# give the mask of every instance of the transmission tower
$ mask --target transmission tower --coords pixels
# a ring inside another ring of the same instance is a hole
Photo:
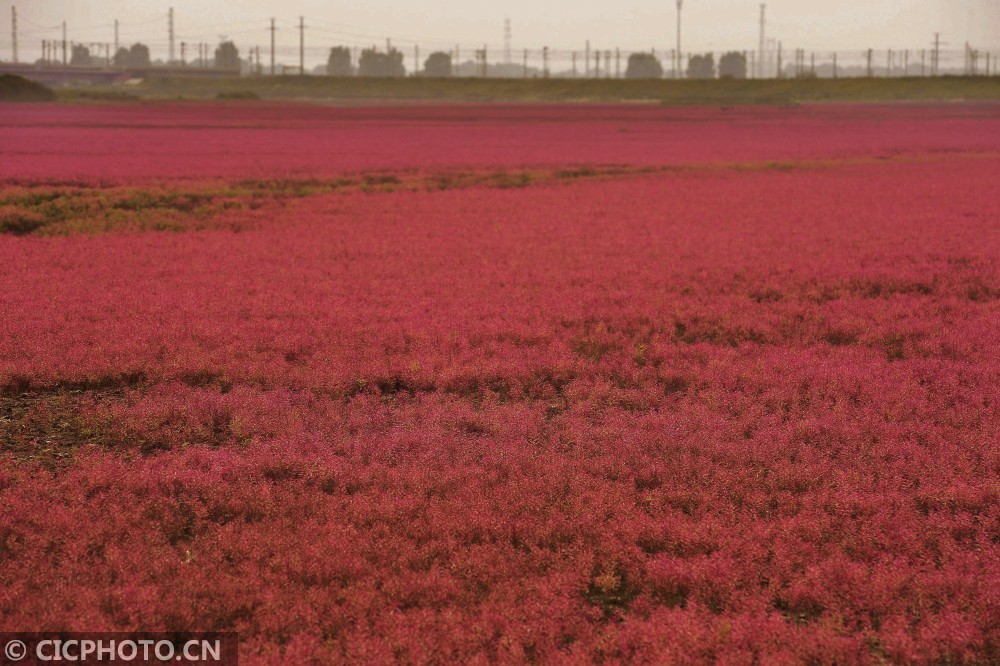
[[[276,31],[275,23],[275,19],[271,17],[270,22],[270,70],[271,76],[275,76],[275,29]]]
[[[13,62],[17,63],[19,59],[18,54],[18,33],[17,12],[16,7],[12,7],[12,52]]]
[[[174,20],[174,9],[169,7],[168,18],[169,44],[169,64],[173,63],[175,59],[175,43]]]
[[[757,78],[763,78],[765,51],[765,36],[766,20],[765,16],[766,10],[766,4],[762,3],[760,7],[759,45],[757,63],[757,70],[756,74]]]
[[[304,60],[304,34],[305,28],[304,21],[304,17],[300,16],[299,33],[300,31],[300,75],[305,75]]]
[[[936,32],[934,34],[934,48],[932,56],[932,76],[938,76],[939,68],[940,46],[941,46],[940,37],[940,33]]]
[[[677,20],[676,49],[675,58],[676,56],[675,76],[680,77],[680,66],[682,62],[681,51],[681,46],[682,42],[681,37],[681,17],[683,0],[676,0],[677,10]]]
[[[512,56],[511,48],[512,42],[512,29],[510,20],[509,18],[505,20],[504,35],[504,62],[506,65],[510,65]]]

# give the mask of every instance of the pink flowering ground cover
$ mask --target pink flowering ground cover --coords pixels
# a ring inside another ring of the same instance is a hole
[[[190,107],[86,107],[74,122],[63,107],[0,107],[3,165],[0,254],[0,630],[237,630],[245,663],[640,663],[989,664],[1000,659],[1000,199],[995,193],[1000,154],[997,107],[829,107],[736,111],[593,107],[428,107],[363,111],[265,106],[206,108],[195,130]],[[149,150],[116,162],[97,136]],[[260,155],[271,131],[301,143]],[[65,139],[31,151],[45,125]],[[670,135],[682,118],[703,141]]]

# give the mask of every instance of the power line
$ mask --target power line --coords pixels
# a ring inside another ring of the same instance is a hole
[[[270,32],[271,46],[271,71],[277,75],[279,59],[295,61],[290,57],[297,53],[299,73],[306,74],[306,60],[313,62],[328,51],[329,45],[341,44],[355,49],[360,44],[367,46],[385,37],[371,34],[340,23],[310,23],[308,28],[317,34],[311,38],[312,46],[306,46],[304,17],[300,16],[297,47],[277,44],[276,19],[271,18],[269,27],[263,27]],[[622,75],[621,55],[628,58],[630,53],[649,53],[649,49],[592,49],[588,41],[582,54],[579,48],[559,48],[547,46],[537,49],[525,49],[523,53],[542,65],[541,69],[533,68],[542,75],[561,76],[564,64],[572,72],[578,72],[579,56],[584,55],[584,73],[591,77],[591,67],[600,76],[602,66],[606,77]],[[26,25],[38,25],[25,20],[12,8],[12,49],[15,59],[21,54],[17,50],[18,40],[43,30],[43,35],[53,36],[51,31],[62,28],[62,40],[43,40],[43,59],[46,54],[53,60],[58,60],[57,53],[61,43],[63,50],[63,62],[68,64],[71,48],[77,43],[87,44],[87,38],[81,38],[80,32],[104,30],[113,25],[115,32],[115,53],[121,48],[119,31],[121,25],[144,26],[154,21],[146,21],[124,24],[117,20],[112,24],[93,26],[86,29],[73,28],[73,35],[80,42],[70,42],[65,22],[52,27],[38,26],[36,31],[22,29]],[[768,23],[765,3],[759,3],[760,15],[757,53],[749,52],[748,74],[764,77],[765,73],[781,75],[781,60],[775,69],[775,54],[782,55],[778,41],[767,37],[768,32],[781,32],[773,27],[782,25],[780,21]],[[199,25],[182,33],[177,33],[175,9],[171,7],[168,12],[168,33],[165,41],[160,30],[153,31],[161,39],[141,39],[160,53],[169,52],[168,62],[176,62],[176,43],[181,38],[186,46],[200,43],[211,26]],[[470,49],[477,57],[477,71],[488,68],[491,75],[508,74],[503,70],[491,68],[495,64],[512,65],[514,57],[512,39],[512,22],[508,17],[504,22],[502,54],[495,44],[487,43]],[[456,62],[464,45],[427,38],[395,35],[387,44],[387,48],[411,48],[414,54],[416,70],[421,66],[419,57],[427,46],[433,52],[437,45],[442,45],[448,53],[454,52]],[[928,73],[932,72],[936,75],[953,71],[953,54],[945,51],[940,34],[935,34],[933,49],[926,49],[931,57],[927,58],[922,54],[921,62],[929,61]],[[833,75],[838,76],[843,63],[845,75],[860,71],[881,75],[882,67],[865,67],[867,53],[859,49],[855,54],[840,53],[844,60],[841,64],[833,54]],[[677,13],[676,36],[676,48],[669,52],[661,51],[660,56],[665,63],[670,58],[674,59],[673,77],[684,77],[682,29],[683,0],[676,0]],[[888,52],[880,48],[877,53],[890,75],[901,70],[907,74],[910,70],[909,51],[901,49]],[[966,50],[966,70],[974,74],[982,72],[984,61],[988,70],[995,71],[992,57],[969,46]],[[247,44],[259,41],[251,35],[258,34],[263,26],[254,28],[248,20],[225,25],[229,29],[235,26],[246,54]],[[795,48],[795,71],[800,75],[814,70],[813,61],[805,61],[807,49]],[[819,55],[819,67],[829,72],[830,57]],[[199,46],[200,61],[209,58],[208,50]],[[491,50],[496,60],[492,64],[483,56]],[[143,34],[125,35],[143,38]],[[185,51],[182,61],[190,54]],[[103,42],[110,36],[105,32]],[[250,47],[250,53],[255,54],[254,47]],[[591,63],[592,51],[595,59]]]

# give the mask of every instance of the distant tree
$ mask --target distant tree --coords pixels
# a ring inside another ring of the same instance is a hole
[[[379,54],[374,48],[370,49],[364,49],[361,53],[359,60],[359,75],[363,77],[384,76],[385,64],[385,54]]]
[[[406,77],[406,70],[404,64],[404,58],[402,53],[395,49],[391,49],[388,55],[389,76],[398,77]]]
[[[327,66],[327,74],[330,76],[353,76],[352,57],[350,49],[342,46],[331,48],[329,55]]]
[[[88,47],[81,45],[73,45],[70,64],[74,66],[89,66],[93,64],[92,58]]]
[[[425,60],[424,75],[428,77],[444,78],[452,76],[452,59],[450,54],[445,52],[434,52]]]
[[[114,65],[118,67],[139,68],[147,68],[151,66],[149,50],[147,46],[141,43],[137,43],[128,48],[120,48],[116,53],[113,59]]]
[[[375,48],[363,50],[359,62],[359,75],[370,77],[401,77],[406,75],[402,53],[394,48],[387,53],[380,53]]]
[[[634,53],[629,56],[625,77],[628,79],[658,79],[663,77],[663,69],[659,60],[651,53]]]
[[[130,49],[130,57],[132,61],[132,66],[137,67],[151,67],[151,61],[149,47],[141,43],[135,43]]]
[[[710,79],[715,78],[715,68],[714,55],[710,53],[703,55],[694,55],[689,59],[687,75],[688,79]]]
[[[232,41],[224,41],[215,49],[215,67],[220,69],[239,70],[241,66],[241,62],[238,49]]]
[[[720,57],[719,63],[719,74],[720,78],[733,79],[746,79],[747,75],[747,60],[745,54],[738,52],[729,52]]]

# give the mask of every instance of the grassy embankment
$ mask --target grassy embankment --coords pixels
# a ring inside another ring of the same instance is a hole
[[[718,80],[702,81],[584,79],[440,79],[418,78],[382,79],[281,76],[204,80],[182,79],[150,79],[129,87],[64,89],[59,91],[60,100],[71,101],[91,99],[178,99],[257,98],[267,100],[303,100],[348,102],[352,100],[407,101],[612,102],[623,101],[674,104],[788,104],[814,102],[888,102],[903,101],[1000,100],[1000,77],[963,77],[872,79],[859,78],[849,79]]]

